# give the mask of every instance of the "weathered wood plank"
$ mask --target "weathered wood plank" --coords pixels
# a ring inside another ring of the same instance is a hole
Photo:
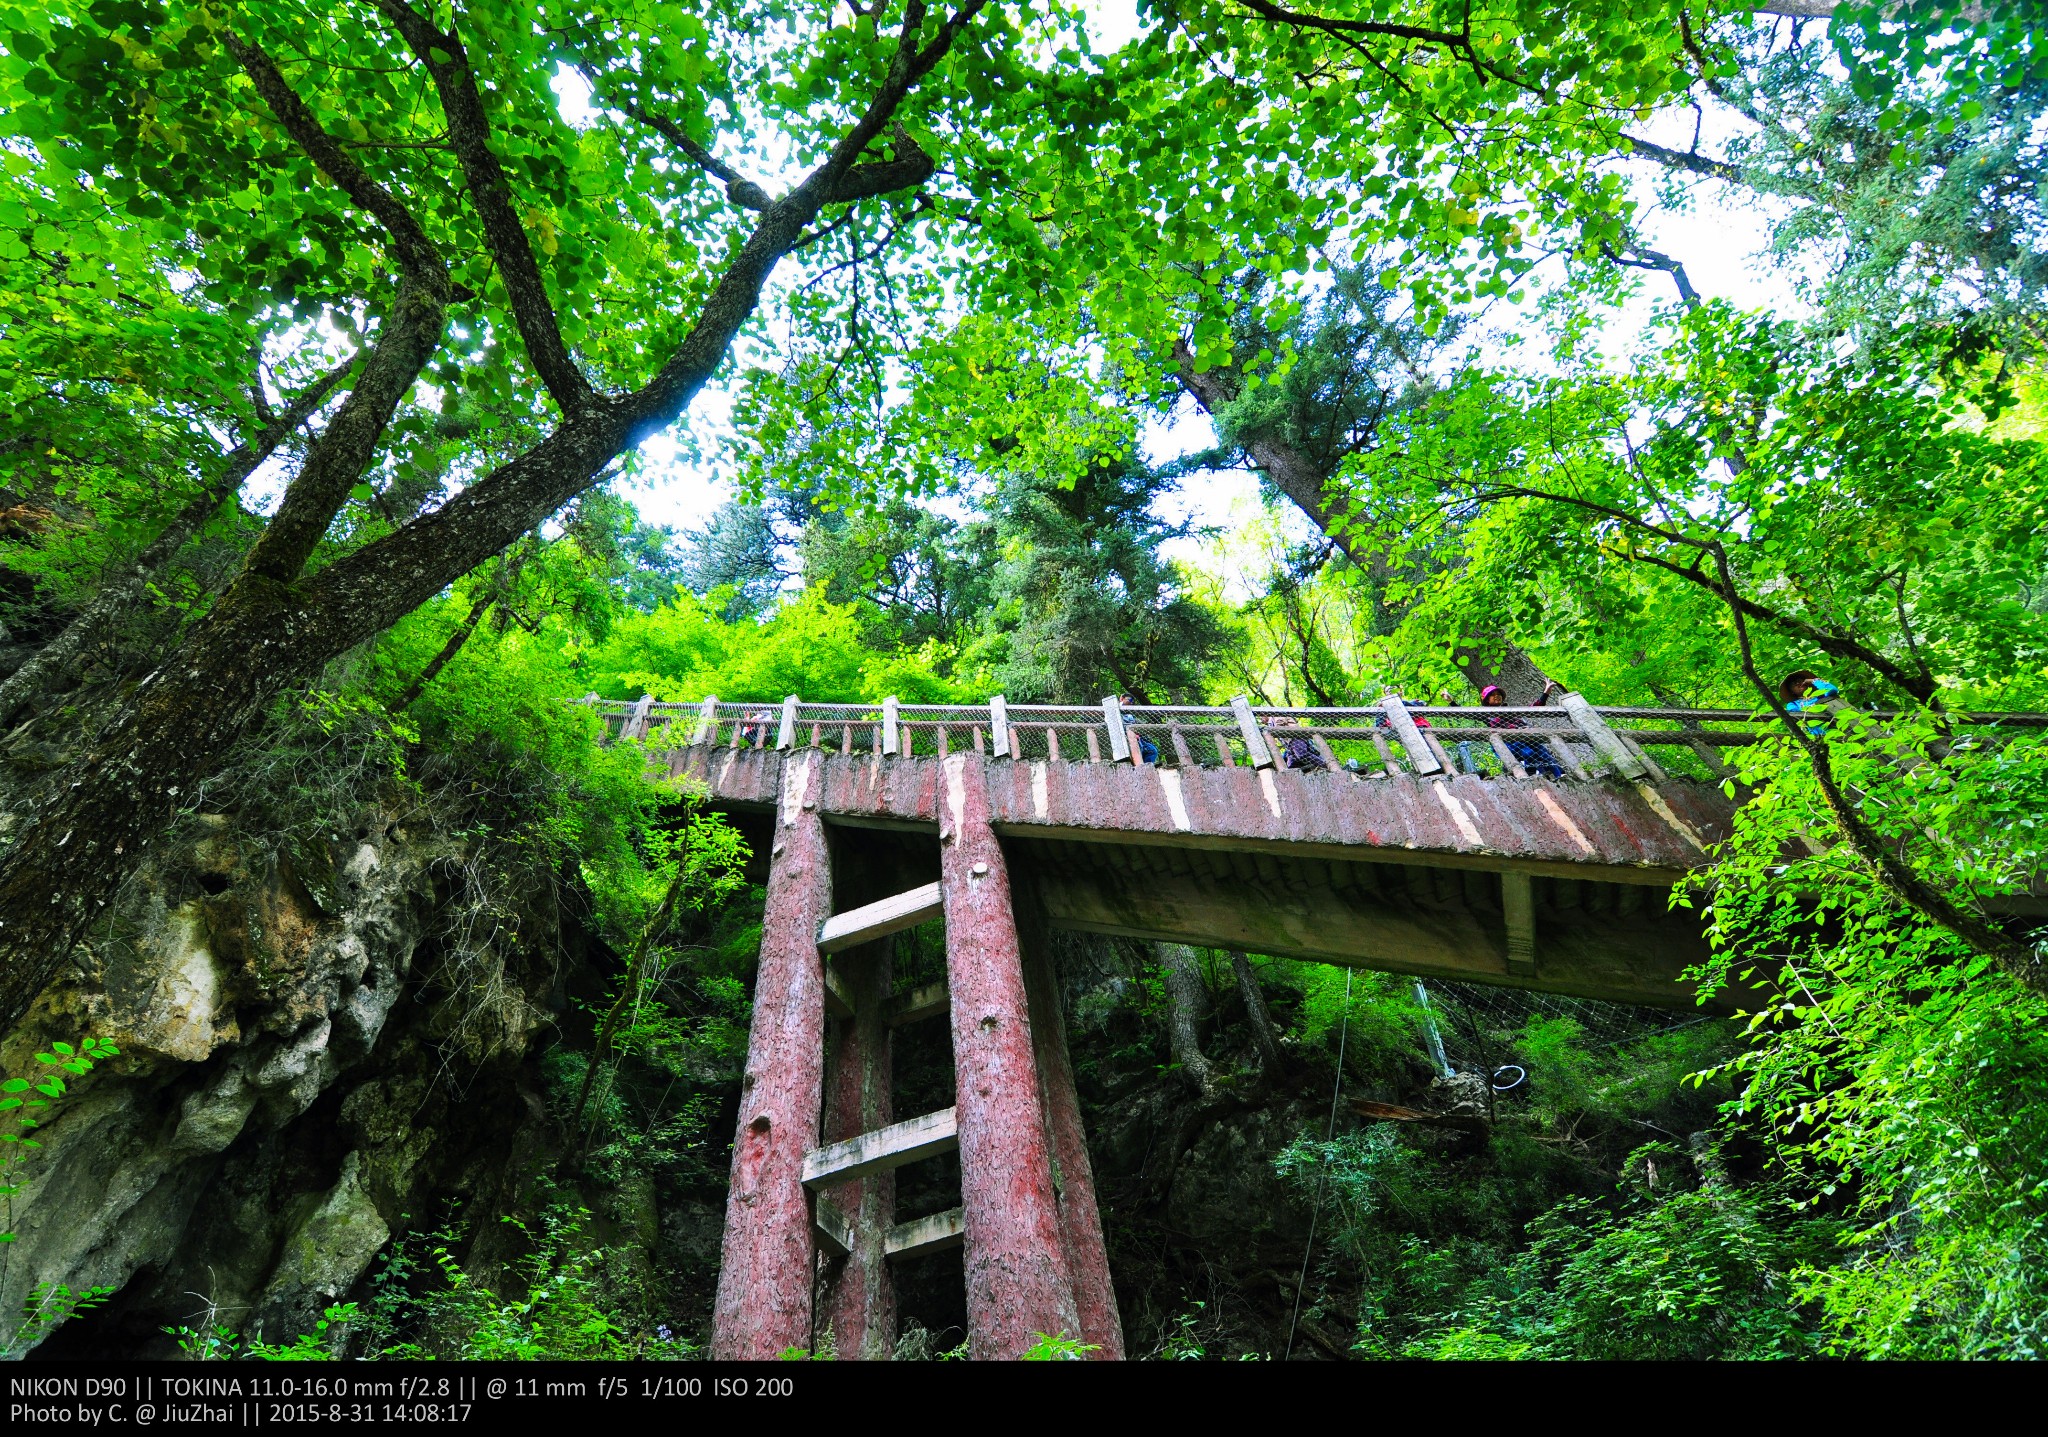
[[[1113,761],[1130,761],[1132,757],[1132,746],[1125,725],[1119,697],[1115,695],[1104,696],[1101,702],[1111,755]]]
[[[1647,772],[1642,763],[1619,738],[1615,732],[1582,695],[1568,692],[1561,700],[1562,705],[1599,754],[1610,762],[1621,775],[1632,780],[1644,778]]]
[[[961,1246],[964,1241],[964,1207],[897,1224],[890,1229],[885,1239],[885,1251],[889,1257],[904,1260]]]
[[[821,926],[818,939],[818,951],[828,954],[910,928],[939,915],[943,910],[939,884],[931,883],[831,917]]]
[[[901,752],[899,744],[899,700],[893,695],[885,698],[883,702],[882,733],[882,755],[893,757]]]
[[[794,748],[796,736],[798,697],[795,693],[785,697],[782,708],[781,722],[775,747],[782,752]]]
[[[1500,734],[1496,732],[1489,736],[1489,741],[1503,772],[1519,779],[1529,777],[1526,768],[1514,754]]]
[[[804,1160],[802,1184],[813,1191],[878,1172],[887,1171],[958,1147],[956,1108],[948,1108],[809,1151]]]
[[[1588,781],[1590,777],[1571,746],[1563,737],[1554,734],[1546,737],[1546,741],[1554,755],[1565,769],[1577,780]]]
[[[950,1009],[950,990],[944,979],[890,998],[885,1007],[886,1022],[892,1027],[899,1027],[945,1015]]]
[[[691,745],[703,744],[713,737],[716,729],[718,701],[715,695],[706,697],[700,706],[697,723],[690,740]]]
[[[1533,978],[1537,972],[1535,915],[1532,877],[1525,873],[1503,872],[1501,876],[1503,909],[1506,933],[1506,962],[1508,974]]]
[[[831,965],[825,964],[823,974],[826,1010],[829,1017],[843,1020],[854,1016],[856,1003],[844,976]]]
[[[647,736],[648,718],[654,700],[651,695],[644,695],[634,704],[631,714],[621,732],[621,739],[643,739]]]
[[[814,1232],[819,1248],[829,1257],[838,1258],[850,1255],[853,1245],[852,1227],[836,1206],[821,1196],[814,1203]]]
[[[1418,775],[1431,775],[1443,773],[1445,768],[1425,740],[1412,715],[1398,696],[1390,695],[1381,702],[1380,707],[1387,717],[1389,726],[1407,753],[1412,768]]]
[[[1390,777],[1398,777],[1402,771],[1384,737],[1376,732],[1371,735],[1371,740],[1374,745],[1386,775]]]
[[[1615,730],[1616,735],[1643,767],[1651,782],[1660,784],[1668,782],[1668,775],[1633,734],[1625,730]]]
[[[998,694],[991,697],[990,704],[992,747],[992,756],[999,758],[1013,756],[1005,695]]]

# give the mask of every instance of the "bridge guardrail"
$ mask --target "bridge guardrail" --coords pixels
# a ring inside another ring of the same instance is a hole
[[[1375,777],[1402,774],[1477,774],[1581,780],[1609,777],[1721,779],[1731,772],[1722,750],[1755,744],[1774,733],[1775,718],[1743,710],[1592,706],[1574,693],[1559,706],[1494,708],[1406,704],[1394,698],[1373,706],[1312,708],[1253,705],[1241,698],[1231,706],[1123,705],[1112,696],[1095,705],[1017,704],[997,696],[985,705],[805,702],[793,695],[776,704],[707,698],[695,703],[605,700],[594,694],[580,701],[603,720],[608,740],[638,740],[652,747],[815,748],[846,754],[931,757],[962,749],[1029,761],[1128,762],[1174,768],[1285,765],[1285,743],[1301,738],[1327,766]],[[1955,723],[1971,727],[2048,729],[2048,714],[1955,714]]]

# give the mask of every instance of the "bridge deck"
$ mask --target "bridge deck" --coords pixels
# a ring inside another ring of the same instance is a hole
[[[770,845],[766,822],[785,790],[808,793],[830,831],[895,829],[914,841],[889,845],[906,885],[937,878],[937,840],[957,804],[965,764],[985,766],[991,822],[1017,875],[1054,926],[1645,1003],[1690,1004],[1681,973],[1707,955],[1697,916],[1668,906],[1669,889],[1707,863],[1710,848],[1728,835],[1735,805],[1721,790],[1721,749],[1757,742],[1767,730],[1757,717],[1733,711],[1593,709],[1573,694],[1562,708],[1499,710],[1411,708],[1396,700],[1363,709],[1144,708],[1057,706],[940,706],[779,704],[593,704],[617,738],[645,743],[652,758]],[[1277,761],[1292,738],[1308,740],[1327,768],[1307,771]],[[1983,715],[1972,721],[2038,729],[2048,715]],[[1504,716],[1521,728],[1488,728]]]
[[[923,851],[935,874],[939,839],[963,764],[987,765],[991,818],[1018,875],[1056,927],[1255,951],[1405,973],[1507,984],[1635,1003],[1688,1004],[1679,974],[1706,954],[1694,917],[1667,911],[1667,889],[1705,861],[1705,848],[1725,835],[1732,806],[1717,789],[1686,781],[1553,784],[1546,780],[1364,778],[1350,773],[1238,768],[1180,771],[1107,764],[993,760],[967,753],[940,760],[695,746],[661,756],[668,769],[742,824],[765,852],[768,824],[785,784],[802,788],[816,765],[815,807],[831,830],[891,829],[932,840],[898,845],[906,884],[929,875],[915,864]]]

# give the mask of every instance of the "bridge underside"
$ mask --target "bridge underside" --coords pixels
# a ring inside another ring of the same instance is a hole
[[[1358,778],[1349,774],[1216,770],[1179,775],[1120,765],[990,763],[992,814],[1015,882],[1032,888],[1049,923],[1058,928],[1249,951],[1376,970],[1505,985],[1636,1004],[1691,1006],[1695,997],[1681,974],[1707,952],[1696,915],[1668,907],[1669,890],[1704,860],[1704,846],[1726,832],[1728,806],[1717,791],[1686,783],[1553,785],[1543,780]],[[816,804],[837,846],[856,846],[895,871],[905,886],[937,878],[937,840],[947,802],[937,760],[828,756]],[[671,769],[708,789],[708,801],[746,831],[765,866],[783,756],[771,751],[692,749],[671,755]]]

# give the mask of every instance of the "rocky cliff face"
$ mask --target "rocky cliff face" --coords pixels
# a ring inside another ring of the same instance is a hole
[[[328,1305],[365,1295],[365,1278],[394,1236],[438,1224],[458,1202],[473,1236],[463,1264],[482,1275],[513,1257],[496,1217],[533,1211],[537,1178],[593,1210],[586,1241],[606,1245],[608,1280],[654,1323],[702,1341],[718,1255],[731,1102],[714,1101],[686,1170],[561,1161],[572,1147],[543,1101],[540,1056],[564,1036],[586,1040],[570,997],[594,1000],[616,958],[583,931],[552,874],[488,869],[492,858],[408,808],[370,803],[313,838],[285,842],[215,815],[165,846],[124,893],[113,922],[0,1046],[0,1073],[30,1073],[36,1051],[91,1035],[122,1050],[76,1085],[11,1178],[23,1186],[0,1225],[19,1239],[0,1247],[0,1343],[9,1354],[174,1356],[166,1327],[223,1328],[274,1343],[311,1333]],[[1175,1063],[1144,945],[1071,934],[1058,940],[1068,1018],[1129,1351],[1143,1357],[1196,1335],[1211,1353],[1252,1353],[1345,1356],[1348,1338],[1292,1311],[1311,1215],[1275,1174],[1274,1157],[1293,1139],[1332,1121],[1328,1056],[1290,1049],[1275,1067],[1260,1057],[1242,1003],[1223,990],[1198,1025],[1216,1081],[1205,1091]],[[911,1263],[897,1275],[906,1325],[951,1348],[965,1319],[955,1253]],[[903,1032],[896,1075],[907,1110],[950,1103],[951,1063],[941,1024]],[[112,1291],[106,1307],[44,1330],[16,1319],[48,1285]],[[942,1161],[905,1170],[903,1181],[957,1190],[957,1168]],[[695,1079],[711,1098],[737,1088],[723,1069]]]
[[[122,1053],[74,1086],[11,1179],[22,1184],[5,1222],[18,1240],[0,1248],[0,1342],[15,1353],[29,1347],[166,1356],[165,1325],[224,1326],[274,1342],[310,1332],[324,1308],[349,1292],[394,1231],[450,1193],[497,1213],[556,1145],[536,1087],[535,1049],[566,1008],[566,982],[594,953],[543,875],[480,875],[478,854],[423,823],[371,804],[346,825],[283,853],[214,816],[160,853],[125,891],[109,937],[93,945],[0,1047],[0,1071],[28,1074],[38,1050],[89,1034],[118,1043]],[[53,1332],[13,1324],[43,1284],[114,1291],[105,1310]]]

